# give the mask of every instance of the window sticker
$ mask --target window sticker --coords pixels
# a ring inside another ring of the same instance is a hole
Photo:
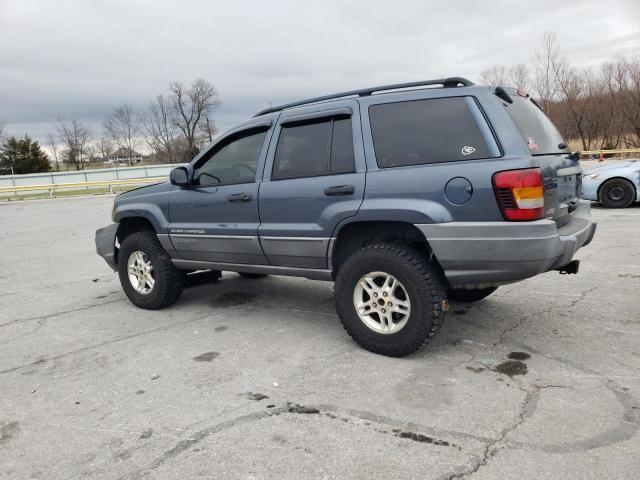
[[[464,146],[461,150],[461,154],[464,156],[470,155],[476,151],[476,148],[475,148],[471,146]]]
[[[528,137],[527,139],[527,143],[529,150],[535,151],[539,150],[539,146],[537,142],[532,137]]]

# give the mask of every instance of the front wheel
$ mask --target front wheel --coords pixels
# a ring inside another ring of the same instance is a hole
[[[481,300],[485,298],[497,290],[497,287],[488,287],[490,288],[478,289],[449,289],[447,295],[449,300],[460,302],[475,302]]]
[[[388,244],[376,244],[361,249],[348,258],[338,271],[335,286],[335,301],[337,310],[343,325],[350,336],[362,347],[372,352],[395,357],[405,356],[414,352],[436,333],[444,320],[445,292],[443,279],[435,267],[428,263],[423,254],[407,246]]]
[[[120,282],[125,293],[131,302],[140,308],[149,309],[159,309],[172,304],[180,297],[185,285],[185,272],[179,270],[174,267],[169,256],[163,248],[154,233],[149,231],[132,233],[123,240],[118,256],[118,271]]]
[[[634,202],[636,194],[634,187],[629,181],[623,179],[615,178],[605,182],[600,189],[600,200],[603,205],[609,208],[625,208],[629,206]]]

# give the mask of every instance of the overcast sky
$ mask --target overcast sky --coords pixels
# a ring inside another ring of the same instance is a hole
[[[615,55],[640,56],[640,0],[551,0],[518,2],[514,0],[471,1],[384,0],[307,2],[288,0],[243,1],[189,0],[0,0],[0,119],[15,136],[28,133],[42,141],[58,117],[80,119],[90,126],[95,136],[102,135],[102,120],[113,107],[125,102],[144,109],[152,96],[164,92],[169,81],[180,80],[187,83],[200,76],[214,83],[224,103],[214,118],[223,131],[269,105],[344,90],[380,84],[459,75],[478,81],[482,70],[492,64],[508,65],[530,61],[546,30],[555,31],[564,54],[577,66],[596,66]]]

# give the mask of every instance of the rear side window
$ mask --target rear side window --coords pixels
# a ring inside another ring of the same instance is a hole
[[[354,172],[355,165],[351,122],[351,118],[327,118],[319,121],[286,125],[282,127],[276,150],[273,171],[271,178],[275,180]]]
[[[499,150],[486,124],[481,129],[478,122],[486,122],[473,99],[469,97],[444,98],[381,104],[369,106],[369,116],[378,166],[383,168],[489,158],[499,156]]]
[[[502,102],[510,116],[516,125],[527,145],[532,155],[540,155],[562,153],[568,153],[568,148],[560,149],[560,145],[566,143],[562,136],[550,119],[545,114],[541,109],[528,98],[518,95],[511,95],[512,103]]]

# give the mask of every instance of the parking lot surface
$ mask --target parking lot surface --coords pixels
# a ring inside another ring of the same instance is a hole
[[[470,305],[452,303],[441,333],[415,355],[400,359],[379,356],[360,349],[345,333],[333,309],[332,284],[284,277],[249,280],[227,272],[219,282],[187,288],[178,304],[159,312],[136,309],[124,296],[117,278],[94,252],[93,231],[109,222],[112,196],[0,203],[0,477],[21,479],[120,478],[309,478],[638,479],[640,473],[640,206],[616,211],[594,207],[593,214],[599,226],[593,243],[579,252],[581,273],[569,276],[552,272],[500,289],[486,300]]]

